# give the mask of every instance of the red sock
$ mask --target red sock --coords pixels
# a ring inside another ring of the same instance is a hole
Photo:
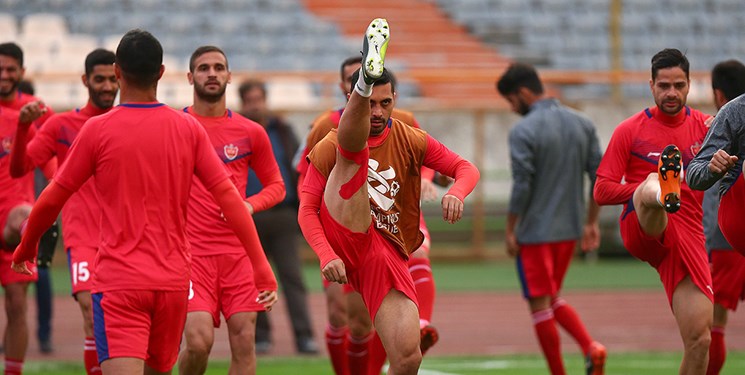
[[[359,169],[351,179],[341,186],[339,193],[343,199],[350,199],[352,195],[358,191],[367,181],[369,153],[369,147],[357,152],[352,152],[345,150],[340,146],[337,147],[343,157],[359,165]]]
[[[718,375],[722,368],[726,358],[726,347],[724,337],[724,327],[715,327],[717,326],[711,328],[711,342],[709,350],[709,362],[706,375]]]
[[[23,370],[24,360],[13,359],[6,357],[4,362],[5,366],[4,375],[21,375]]]
[[[348,348],[347,352],[348,358],[349,373],[353,375],[363,375],[368,373],[369,363],[369,355],[371,343],[375,332],[372,332],[364,337],[356,337],[348,336]]]
[[[369,370],[368,375],[380,375],[383,367],[385,363],[387,356],[381,340],[379,336],[375,333],[370,345]]]
[[[565,372],[561,355],[560,346],[560,339],[558,330],[556,327],[554,316],[551,309],[533,312],[532,317],[535,331],[552,375],[565,375]]]
[[[576,311],[566,301],[561,298],[555,298],[552,302],[552,308],[555,320],[557,322],[572,336],[579,345],[583,353],[587,355],[590,349],[592,343],[592,339],[589,334]]]
[[[348,341],[347,340],[348,330],[347,326],[338,328],[328,325],[325,333],[326,343],[329,355],[334,372],[337,375],[349,375],[349,370],[347,352]]]
[[[86,337],[84,344],[84,363],[87,375],[98,375],[102,374],[101,368],[98,362],[95,340],[93,337]]]
[[[412,277],[415,286],[419,308],[420,321],[424,320],[428,325],[432,318],[435,295],[435,285],[429,258],[410,258],[408,262],[409,271]]]

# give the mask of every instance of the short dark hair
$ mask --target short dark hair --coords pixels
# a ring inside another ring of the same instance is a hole
[[[344,75],[344,69],[348,66],[355,64],[361,64],[362,62],[362,56],[350,56],[343,61],[340,67],[340,74],[342,81],[344,81],[346,77]]]
[[[499,79],[496,84],[496,88],[501,95],[504,96],[516,93],[521,87],[525,87],[535,94],[543,94],[544,88],[542,83],[535,68],[531,65],[523,63],[513,63],[508,68],[504,74]]]
[[[267,92],[266,85],[263,81],[256,79],[249,79],[242,82],[238,89],[239,94],[241,102],[243,103],[245,94],[254,89],[259,89],[262,93],[265,99]]]
[[[0,44],[0,55],[8,56],[13,58],[18,61],[19,65],[23,68],[24,60],[24,55],[22,49],[15,43],[11,42],[8,42]]]
[[[651,68],[652,80],[655,80],[660,69],[664,69],[678,67],[684,71],[686,78],[689,78],[690,63],[685,55],[680,50],[673,48],[667,48],[660,51],[653,56],[651,60]]]
[[[33,84],[34,83],[28,80],[24,79],[18,83],[18,91],[30,95],[34,95],[35,93],[35,88]]]
[[[745,93],[745,66],[740,61],[733,59],[717,63],[712,70],[711,77],[712,88],[715,89],[721,90],[727,101],[731,100]]]
[[[152,34],[147,31],[139,29],[134,29],[127,32],[122,38],[116,50],[116,64],[120,67],[124,79],[129,83],[142,88],[150,87],[158,82],[163,59],[163,50],[161,44]]]
[[[381,85],[391,83],[391,90],[394,94],[396,91],[396,87],[397,81],[394,74],[387,68],[384,68],[383,72],[380,78],[375,81],[375,85]],[[351,86],[350,93],[354,90],[354,87],[359,79],[360,69],[358,69],[353,73]]]
[[[218,52],[225,57],[226,64],[226,68],[229,68],[228,64],[228,60],[223,50],[216,46],[210,45],[201,46],[196,49],[192,54],[189,61],[189,69],[193,74],[195,67],[195,60],[204,54],[211,52]]]
[[[88,54],[85,60],[85,72],[86,76],[90,76],[93,70],[96,65],[113,65],[116,59],[116,55],[111,51],[101,48],[99,48],[94,50]]]

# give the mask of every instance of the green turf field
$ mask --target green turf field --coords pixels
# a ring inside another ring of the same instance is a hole
[[[565,280],[564,289],[569,290],[591,289],[595,290],[612,289],[663,289],[655,270],[645,263],[631,258],[603,260],[595,262],[586,262],[578,257],[572,264]],[[478,262],[434,262],[433,268],[439,293],[462,291],[519,291],[519,286],[514,265],[511,260],[485,260]],[[57,266],[52,269],[54,290],[59,294],[69,294],[71,289],[67,267]],[[321,292],[320,272],[316,263],[308,262],[304,267],[304,273],[307,286],[311,292]]]
[[[481,357],[445,357],[425,358],[420,370],[419,375],[484,375],[489,374],[522,375],[544,375],[548,372],[542,357],[535,355],[520,355],[518,356]],[[606,375],[656,375],[677,373],[681,358],[681,354],[662,353],[626,354],[612,354],[606,366]],[[327,359],[322,357],[309,357],[275,358],[259,357],[257,375],[326,375],[332,373]],[[24,369],[24,374],[30,375],[39,374],[71,375],[84,373],[82,366],[76,363],[50,362],[28,362]],[[721,375],[745,374],[745,353],[730,353]],[[583,374],[583,365],[579,356],[565,356],[565,363],[568,374]],[[207,374],[227,374],[227,362],[210,362]]]

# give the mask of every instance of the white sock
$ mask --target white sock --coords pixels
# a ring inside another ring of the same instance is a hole
[[[359,76],[359,77],[357,82],[354,87],[354,91],[355,91],[360,95],[364,97],[369,98],[372,94],[372,90],[373,84],[369,84],[365,82],[364,78],[364,74],[361,70]]]

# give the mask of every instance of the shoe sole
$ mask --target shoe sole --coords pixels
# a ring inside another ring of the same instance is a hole
[[[371,22],[366,31],[363,46],[363,72],[365,77],[373,81],[381,77],[384,70],[384,63],[385,55],[390,37],[390,33],[387,20],[382,18],[376,18]]]
[[[661,154],[658,164],[658,177],[661,190],[660,196],[665,210],[669,213],[673,213],[679,210],[681,205],[680,194],[680,180],[682,168],[682,156],[680,150],[674,145],[667,145]]]
[[[439,336],[438,332],[434,327],[430,326],[424,326],[420,331],[420,350],[423,355],[432,347],[438,342]]]

